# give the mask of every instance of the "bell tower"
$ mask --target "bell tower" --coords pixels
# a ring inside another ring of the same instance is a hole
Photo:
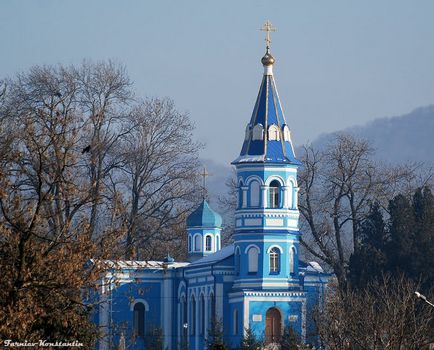
[[[235,289],[298,289],[300,285],[298,272],[299,232],[298,221],[299,217],[298,200],[297,169],[301,163],[296,159],[291,139],[290,129],[286,122],[274,79],[273,68],[276,61],[271,53],[270,44],[270,32],[275,30],[269,21],[261,29],[266,32],[266,51],[261,60],[264,72],[256,101],[251,118],[246,126],[244,139],[240,155],[231,163],[236,166],[238,199],[235,220],[234,250],[235,254]]]

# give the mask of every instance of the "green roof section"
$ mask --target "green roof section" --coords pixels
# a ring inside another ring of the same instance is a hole
[[[193,213],[188,216],[187,221],[187,228],[197,227],[220,228],[222,225],[222,217],[210,207],[207,201],[203,200],[199,207],[193,211]]]

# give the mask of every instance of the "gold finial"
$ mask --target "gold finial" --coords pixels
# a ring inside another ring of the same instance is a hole
[[[268,20],[267,20],[260,30],[266,32],[266,37],[265,39],[267,51],[270,49],[271,40],[270,36],[270,32],[276,32],[277,29],[271,25],[273,24]]]

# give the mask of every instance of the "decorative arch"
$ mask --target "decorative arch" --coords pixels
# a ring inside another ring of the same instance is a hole
[[[253,127],[252,134],[252,140],[263,140],[264,138],[264,129],[262,124],[258,123]]]
[[[249,186],[252,181],[257,181],[261,184],[259,185],[264,185],[263,179],[260,177],[256,175],[250,175],[250,176],[246,178],[245,183],[246,186]]]
[[[274,247],[269,250],[269,268],[270,274],[276,274],[280,272],[281,259],[281,255],[283,253],[277,249],[279,248],[275,247]]]
[[[133,311],[136,304],[141,303],[143,304],[146,312],[150,311],[149,310],[149,305],[145,299],[134,299],[134,303],[133,301],[130,305],[130,311]]]
[[[269,254],[271,250],[271,249],[276,248],[278,249],[281,254],[283,254],[283,250],[281,246],[277,245],[271,245],[267,250],[267,254]]]
[[[275,124],[271,124],[268,128],[268,140],[271,141],[279,141],[280,139],[280,131],[279,127]]]
[[[272,181],[278,181],[280,185],[281,186],[285,186],[285,181],[281,176],[277,175],[270,175],[266,180],[265,185],[268,186],[269,186]]]
[[[249,244],[246,248],[244,252],[246,255],[248,251],[251,247],[252,247],[256,248],[258,251],[258,253],[260,253],[260,249],[258,245],[254,244]]]

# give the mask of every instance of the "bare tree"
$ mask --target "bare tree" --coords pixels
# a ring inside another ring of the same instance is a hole
[[[193,126],[188,116],[177,111],[173,102],[169,99],[147,99],[134,109],[129,116],[131,132],[123,137],[119,158],[123,159],[122,173],[127,212],[128,229],[126,247],[126,256],[130,258],[137,254],[137,248],[141,253],[141,258],[147,259],[153,257],[159,242],[168,242],[183,236],[185,227],[184,223],[187,214],[200,197],[201,189],[198,183],[198,152],[200,145],[192,140]],[[176,232],[175,226],[182,232]]]
[[[322,343],[327,349],[334,350],[351,349],[358,350],[419,349],[434,341],[433,323],[434,319],[434,308],[418,300],[414,293],[418,286],[403,277],[394,280],[385,276],[382,281],[371,284],[364,290],[358,292],[350,290],[343,293],[337,290],[337,286],[330,286],[323,305],[318,311],[316,317],[317,326]]]
[[[340,286],[345,288],[349,255],[358,249],[360,223],[363,221],[369,209],[369,204],[374,200],[381,203],[386,207],[388,200],[413,178],[415,170],[408,167],[389,167],[373,162],[373,150],[366,141],[356,139],[348,135],[338,135],[336,139],[323,151],[316,150],[311,147],[306,147],[302,158],[303,166],[299,175],[300,193],[300,210],[304,234],[301,242],[307,251],[330,266],[338,279]]]
[[[110,61],[108,62],[92,63],[86,62],[74,72],[78,88],[78,100],[84,122],[82,128],[80,143],[83,155],[82,160],[87,170],[87,175],[90,188],[91,203],[90,208],[90,233],[92,237],[96,233],[98,218],[102,217],[101,207],[105,204],[102,200],[107,193],[105,182],[115,168],[120,165],[119,159],[113,156],[113,150],[119,145],[120,137],[128,133],[131,125],[125,124],[125,118],[128,113],[129,108],[128,104],[132,102],[131,83],[123,66]]]

